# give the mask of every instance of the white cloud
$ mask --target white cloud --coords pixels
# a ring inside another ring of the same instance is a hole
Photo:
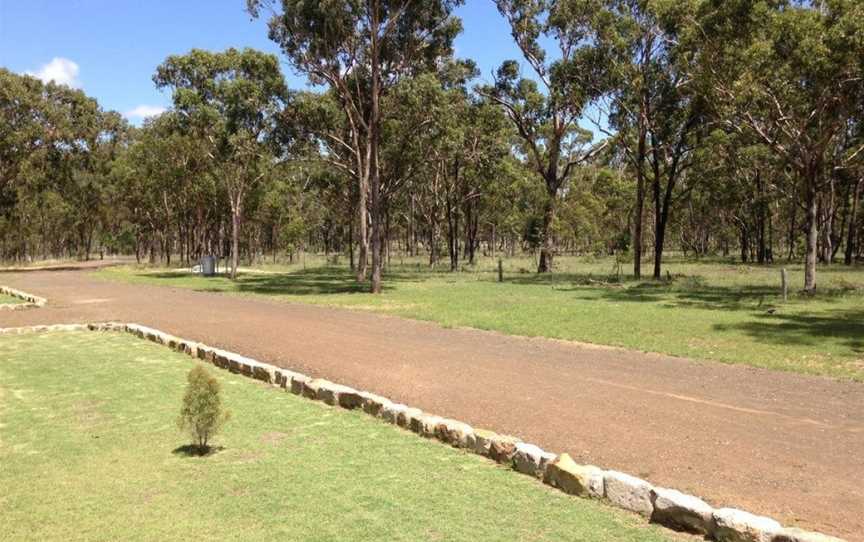
[[[159,115],[166,111],[166,108],[161,106],[145,105],[139,105],[133,109],[124,113],[125,116],[129,118],[136,118],[143,119],[145,118]]]
[[[26,72],[27,74],[35,77],[45,82],[53,81],[58,84],[67,85],[73,88],[79,88],[81,85],[78,79],[79,69],[78,64],[68,59],[60,57],[55,57],[48,63],[44,65],[36,72]]]

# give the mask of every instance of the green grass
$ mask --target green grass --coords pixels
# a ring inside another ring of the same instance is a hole
[[[327,407],[241,377],[211,369],[223,385],[223,400],[234,416],[213,443],[220,451],[207,457],[187,456],[181,451],[188,441],[175,427],[188,370],[197,362],[160,346],[118,333],[72,332],[0,336],[0,520],[4,540],[283,540],[333,541],[502,540],[661,541],[673,536],[597,502],[570,497],[481,458],[419,437],[361,414]]]
[[[0,304],[19,304],[25,301],[17,297],[1,293],[0,294]]]
[[[418,262],[394,262],[386,278],[385,292],[378,297],[365,293],[366,285],[357,285],[344,267],[326,266],[274,265],[264,266],[265,274],[244,273],[236,283],[222,277],[206,278],[182,272],[129,267],[104,269],[98,275],[109,279],[248,295],[265,295],[285,300],[369,310],[436,322],[446,326],[465,326],[525,336],[538,336],[579,341],[796,372],[864,380],[864,268],[838,265],[818,269],[819,293],[813,298],[798,293],[804,272],[799,264],[786,265],[790,281],[790,300],[783,304],[780,289],[780,264],[768,266],[743,265],[729,261],[693,261],[670,259],[664,268],[671,274],[672,281],[635,281],[625,275],[619,282],[612,259],[558,258],[558,273],[537,276],[530,260],[507,260],[503,285],[496,282],[495,261],[488,258],[475,267],[458,273],[432,272]]]

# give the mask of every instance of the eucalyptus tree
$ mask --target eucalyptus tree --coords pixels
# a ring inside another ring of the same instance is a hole
[[[215,196],[210,179],[210,171],[205,165],[211,162],[207,154],[210,145],[185,132],[180,125],[181,115],[173,110],[146,120],[142,127],[135,131],[135,136],[128,148],[115,162],[114,173],[119,190],[119,205],[126,211],[123,216],[134,238],[136,258],[140,259],[142,252],[149,248],[151,263],[158,256],[170,266],[175,241],[179,242],[181,259],[188,259],[196,243],[193,239],[196,234],[203,235],[207,228],[208,204]]]
[[[283,138],[301,160],[308,164],[322,163],[332,170],[326,182],[328,199],[336,208],[333,212],[348,217],[348,242],[350,255],[349,259],[351,270],[356,272],[357,283],[366,280],[366,264],[368,259],[365,250],[367,240],[365,198],[360,192],[358,183],[349,182],[358,178],[356,155],[348,142],[353,140],[353,133],[340,105],[338,94],[331,90],[322,93],[305,91],[296,93],[282,116],[281,123]],[[359,264],[355,265],[354,243],[356,236],[358,209],[361,223],[359,242],[361,249]],[[325,176],[321,172],[315,176],[319,178]]]
[[[157,69],[154,79],[157,87],[172,87],[174,108],[182,116],[184,129],[211,144],[208,154],[211,158],[214,173],[227,191],[231,212],[231,278],[235,280],[239,259],[239,239],[245,199],[251,189],[265,177],[275,158],[268,140],[274,131],[278,115],[289,96],[276,56],[251,49],[238,50],[231,48],[223,52],[213,52],[194,49],[186,55],[171,55]]]
[[[88,260],[97,231],[108,232],[112,227],[111,199],[113,190],[111,171],[113,162],[127,145],[129,127],[127,121],[117,112],[102,112],[100,109],[92,120],[92,126],[88,128],[84,145],[86,150],[79,155],[79,163],[75,169],[64,192],[65,199],[75,211],[74,226],[78,236],[83,258]]]
[[[313,84],[327,85],[338,97],[350,130],[350,139],[342,143],[354,157],[359,194],[360,270],[365,266],[367,207],[371,226],[371,292],[381,292],[382,268],[382,225],[387,197],[382,189],[380,152],[383,114],[381,106],[382,98],[403,78],[435,67],[442,58],[452,56],[452,42],[461,29],[461,23],[451,12],[462,0],[341,0],[322,2],[315,0],[285,0],[270,2],[263,0],[247,0],[248,11],[257,17],[263,7],[270,7],[269,35],[281,48],[294,68],[308,77]]]
[[[80,90],[51,82],[44,83],[32,77],[19,75],[0,68],[0,200],[4,232],[4,253],[21,257],[34,256],[34,248],[41,248],[43,255],[75,252],[82,258],[88,257],[96,231],[103,221],[105,177],[109,162],[126,129],[125,123],[116,113],[103,111],[95,99],[87,96]]]
[[[574,169],[590,160],[604,145],[593,145],[593,135],[578,124],[588,104],[600,95],[602,73],[601,58],[587,40],[590,36],[589,25],[594,6],[585,2],[542,0],[496,0],[497,8],[509,23],[512,36],[532,72],[531,77],[521,77],[518,61],[506,60],[496,71],[494,84],[480,87],[479,92],[501,106],[514,125],[521,139],[518,152],[544,184],[547,195],[539,234],[541,245],[538,273],[552,271],[555,246],[551,233],[555,217],[557,203]],[[543,44],[554,42],[554,51],[548,53]]]
[[[22,167],[32,153],[45,144],[47,140],[45,132],[47,116],[44,84],[36,78],[16,74],[4,68],[0,68],[0,141],[0,191],[7,189],[18,177]]]
[[[841,173],[848,178],[850,187],[849,212],[846,235],[844,258],[844,262],[847,266],[852,264],[859,249],[860,239],[859,230],[864,229],[864,223],[860,223],[860,208],[864,199],[864,161],[858,160],[854,161]],[[850,141],[854,143],[864,143],[864,101],[862,101],[855,116],[850,124]]]
[[[382,187],[395,196],[405,185],[409,201],[402,201],[408,208],[408,228],[414,230],[413,215],[419,210],[426,223],[430,253],[430,266],[436,262],[439,226],[446,223],[447,245],[451,270],[458,270],[461,254],[473,264],[477,245],[482,200],[501,163],[510,152],[511,134],[509,123],[498,107],[470,93],[469,83],[478,74],[472,61],[453,61],[442,64],[437,71],[424,73],[399,83],[384,102],[387,114],[384,124],[385,143],[382,147]]]
[[[660,279],[667,228],[675,203],[691,189],[681,186],[687,179],[687,169],[693,164],[692,158],[706,120],[702,97],[692,83],[694,54],[680,45],[680,34],[690,29],[698,2],[694,0],[587,0],[587,4],[596,4],[591,24],[594,39],[604,61],[608,91],[603,95],[610,132],[599,121],[597,125],[619,145],[636,180],[633,226],[633,271],[636,278],[641,277],[641,260],[644,250],[643,229],[644,201],[649,192],[653,204],[654,233],[653,278]]]
[[[751,134],[771,149],[798,176],[805,218],[806,246],[804,273],[804,292],[816,291],[816,269],[820,231],[819,201],[824,199],[835,169],[850,167],[864,159],[864,146],[860,145],[841,153],[834,152],[864,96],[864,5],[859,0],[833,0],[815,3],[779,0],[730,3],[711,0],[703,3],[698,23],[686,38],[699,54],[704,92],[712,97],[712,101],[726,108],[724,115],[728,130]]]
[[[486,100],[470,99],[466,113],[462,118],[462,152],[464,156],[463,192],[461,198],[465,219],[465,248],[464,252],[469,264],[475,264],[482,218],[488,210],[490,199],[496,191],[496,184],[506,182],[509,172],[507,161],[510,156],[510,148],[513,137],[512,127],[500,108]]]

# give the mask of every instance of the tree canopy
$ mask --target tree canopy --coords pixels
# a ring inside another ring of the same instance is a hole
[[[277,56],[250,49],[196,50],[169,56],[155,69],[154,84],[171,91],[171,109],[134,127],[80,91],[0,68],[0,256],[7,261],[130,253],[150,262],[193,264],[207,254],[229,259],[233,277],[241,263],[322,251],[335,265],[343,255],[364,289],[381,292],[391,257],[406,254],[455,272],[485,256],[532,254],[539,272],[554,272],[556,254],[609,254],[632,261],[636,279],[646,261],[653,264],[653,279],[661,280],[664,254],[718,255],[761,264],[781,258],[805,261],[804,291],[816,291],[817,262],[853,264],[862,258],[864,167],[864,5],[854,0],[827,0],[817,3],[790,0],[495,0],[520,55],[484,77],[471,59],[459,58],[453,42],[462,30],[455,0],[367,0],[361,1],[247,0],[248,13],[267,20],[269,36],[282,52]],[[288,90],[280,66],[282,61],[309,83],[305,89]]]

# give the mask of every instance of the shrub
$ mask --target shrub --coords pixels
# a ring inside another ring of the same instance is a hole
[[[206,452],[209,448],[208,441],[214,435],[229,418],[230,414],[222,409],[219,383],[204,367],[196,366],[187,375],[188,384],[183,400],[180,416],[177,423],[180,430],[188,431],[200,453]]]

